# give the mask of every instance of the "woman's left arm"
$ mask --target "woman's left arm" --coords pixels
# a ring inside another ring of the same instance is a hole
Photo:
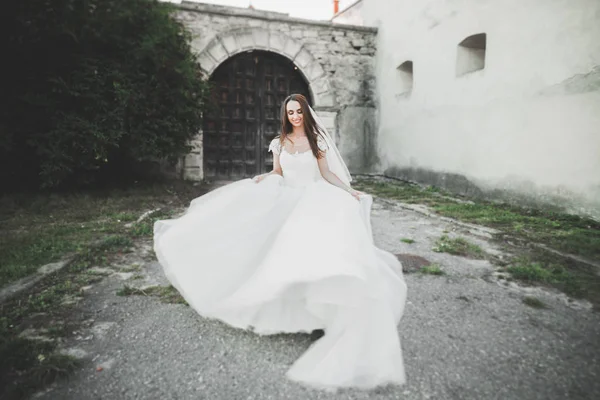
[[[362,193],[352,188],[341,181],[337,175],[330,170],[326,157],[323,157],[317,160],[319,169],[321,174],[323,178],[331,184],[338,187],[347,192],[358,200],[360,200],[359,197]]]

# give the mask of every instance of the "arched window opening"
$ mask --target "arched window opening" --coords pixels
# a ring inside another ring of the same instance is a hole
[[[486,33],[480,33],[468,37],[459,44],[457,50],[456,73],[457,77],[479,70],[485,69],[486,47]]]
[[[413,72],[413,61],[407,60],[401,64],[397,67],[397,71],[399,86],[399,90],[398,94],[407,94],[411,92],[413,88],[414,81]]]

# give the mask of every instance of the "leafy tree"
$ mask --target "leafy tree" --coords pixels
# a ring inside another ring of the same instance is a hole
[[[201,116],[208,97],[208,85],[190,48],[190,36],[182,24],[172,17],[173,6],[153,0],[20,0],[4,4],[1,20],[3,59],[0,96],[3,106],[0,110],[0,178],[5,189],[21,186],[52,187],[78,185],[130,176],[136,163],[160,159],[175,159],[189,150],[187,143],[201,128]]]

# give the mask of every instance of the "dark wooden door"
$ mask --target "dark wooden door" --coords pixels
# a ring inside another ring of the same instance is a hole
[[[291,61],[279,55],[263,51],[250,51],[232,57],[219,66],[210,79],[213,86],[211,106],[205,117],[203,131],[204,174],[206,179],[219,180],[233,180],[245,178],[269,171],[272,167],[272,155],[267,151],[270,141],[281,132],[280,108],[283,101],[290,93],[302,93],[310,100],[307,85],[297,69]]]

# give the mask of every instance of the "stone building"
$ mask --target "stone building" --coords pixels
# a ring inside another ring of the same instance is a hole
[[[192,45],[213,85],[215,109],[208,113],[193,152],[184,159],[184,176],[188,179],[236,179],[269,170],[271,163],[267,150],[268,141],[279,132],[279,103],[290,92],[305,93],[334,135],[352,173],[372,172],[438,186],[461,194],[506,199],[520,203],[551,204],[600,218],[600,33],[600,1],[596,0],[394,0],[339,1],[340,10],[330,23],[302,20],[278,13],[186,2],[179,4],[176,15],[194,34]]]
[[[267,151],[270,140],[279,134],[280,126],[280,104],[289,93],[298,92],[306,94],[326,126],[335,137],[341,152],[354,172],[366,171],[374,165],[375,111],[374,95],[375,83],[373,57],[375,53],[375,28],[337,24],[297,19],[278,13],[189,2],[183,2],[177,6],[176,18],[184,23],[193,35],[192,48],[199,56],[199,63],[213,85],[213,107],[205,117],[203,130],[194,142],[194,150],[184,159],[183,172],[186,179],[232,180],[247,177],[270,170],[273,161]]]
[[[360,23],[378,28],[376,65],[378,121],[377,148],[381,163],[377,170],[388,175],[444,187],[459,193],[514,200],[521,203],[552,204],[567,208],[571,211],[600,218],[600,0],[394,0],[360,0],[336,15],[333,22]]]

